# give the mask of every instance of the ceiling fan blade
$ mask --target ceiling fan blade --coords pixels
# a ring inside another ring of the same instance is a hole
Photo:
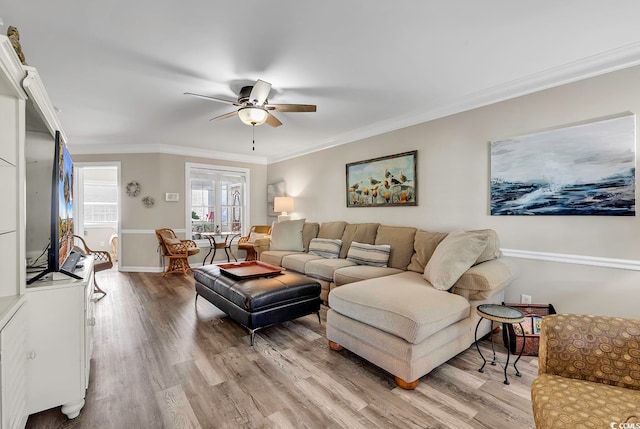
[[[224,119],[235,116],[237,115],[237,111],[233,111],[210,119],[210,121],[222,119]]]
[[[193,93],[187,92],[185,92],[184,95],[187,95],[196,97],[212,101],[215,101],[224,103],[238,106],[239,105],[236,100],[230,100],[219,98],[208,96]]]
[[[265,106],[266,109],[281,112],[316,112],[316,105],[302,104],[270,104]]]
[[[271,90],[271,84],[262,80],[258,79],[253,87],[250,94],[249,101],[254,104],[260,106],[264,104],[267,99],[269,94]]]
[[[268,112],[267,111],[268,115],[266,122],[269,125],[273,127],[278,127],[282,125],[282,123],[274,116],[270,113]]]

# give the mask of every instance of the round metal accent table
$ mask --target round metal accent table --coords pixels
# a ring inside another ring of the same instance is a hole
[[[486,319],[490,321],[492,327],[494,322],[502,323],[502,327],[507,337],[507,343],[510,344],[509,331],[506,325],[511,324],[518,323],[523,334],[523,340],[521,349],[519,354],[513,365],[516,372],[516,376],[520,377],[521,375],[516,365],[522,355],[525,345],[526,336],[524,334],[521,323],[525,320],[525,315],[520,311],[514,308],[502,305],[492,304],[484,304],[478,306],[476,310],[480,318],[476,326],[474,337],[476,347],[484,362],[478,372],[483,372],[487,362],[479,348],[477,335],[479,326],[482,320]],[[504,384],[510,384],[507,375],[507,370],[510,358],[510,348],[507,344],[507,357],[504,367],[504,371],[505,379]],[[490,364],[494,366],[498,363],[502,365],[496,358],[496,354],[493,336],[490,332],[493,355],[493,359]]]

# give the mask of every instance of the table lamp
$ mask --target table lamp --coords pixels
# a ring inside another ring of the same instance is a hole
[[[292,218],[288,213],[294,211],[294,199],[291,197],[274,197],[274,212],[282,212],[278,217],[278,222],[289,220]]]

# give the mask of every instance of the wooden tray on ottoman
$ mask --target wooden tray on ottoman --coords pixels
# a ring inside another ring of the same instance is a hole
[[[530,304],[508,303],[502,303],[504,305],[518,309],[525,314],[525,320],[522,324],[525,330],[530,326],[531,332],[525,332],[524,338],[526,339],[525,343],[525,347],[522,354],[526,356],[538,356],[540,336],[539,333],[533,333],[534,318],[540,318],[552,314],[556,314],[556,311],[552,304]],[[508,324],[509,335],[510,339],[510,349],[512,354],[519,354],[522,347],[523,337],[521,333],[515,334],[514,327],[518,324]],[[507,344],[506,333],[503,333],[503,340],[506,347]]]
[[[244,261],[240,262],[223,264],[218,265],[218,267],[223,274],[236,279],[241,280],[254,278],[274,276],[282,273],[283,269],[284,268],[258,261]]]

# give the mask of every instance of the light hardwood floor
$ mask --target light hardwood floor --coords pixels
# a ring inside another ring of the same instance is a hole
[[[520,362],[521,378],[515,377],[510,369],[510,385],[504,385],[502,368],[488,365],[484,373],[477,372],[482,362],[474,346],[422,378],[417,390],[406,391],[396,387],[392,376],[348,351],[334,352],[329,349],[324,333],[325,309],[322,313],[323,324],[319,325],[315,314],[258,332],[254,348],[249,347],[249,334],[202,298],[195,306],[193,278],[175,275],[162,278],[160,274],[125,273],[109,270],[98,274],[99,282],[109,294],[96,304],[97,319],[90,385],[87,392],[86,405],[75,420],[66,420],[59,407],[30,416],[26,427],[35,428],[338,428],[534,428],[530,400],[530,386],[537,373],[537,358],[523,357]],[[490,354],[490,342],[482,341],[485,357]]]

